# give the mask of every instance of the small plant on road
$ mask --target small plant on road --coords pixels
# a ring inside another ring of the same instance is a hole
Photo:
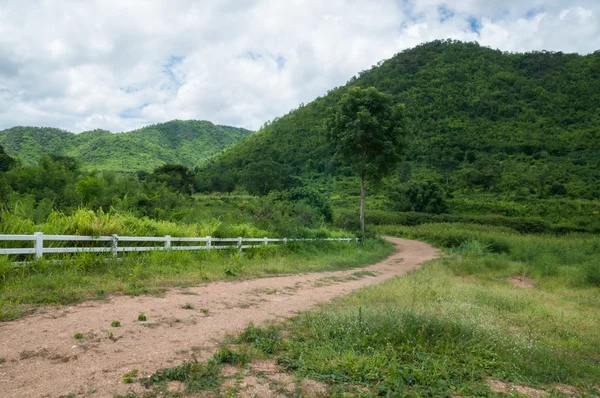
[[[147,319],[147,317],[142,313],[141,312],[138,316],[138,321],[146,321]]]
[[[75,339],[80,340],[84,338],[84,335],[81,333],[75,333],[74,336]]]
[[[111,324],[112,327],[119,327],[121,326],[120,321],[113,321]]]
[[[123,377],[123,383],[127,384],[131,384],[135,382],[138,376],[138,369],[134,369],[129,372],[124,374]]]

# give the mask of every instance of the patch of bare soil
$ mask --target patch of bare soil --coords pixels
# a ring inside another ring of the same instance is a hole
[[[131,391],[140,391],[141,385],[123,384],[123,375],[138,368],[140,378],[149,375],[161,368],[181,364],[182,352],[194,352],[199,359],[206,359],[216,351],[218,342],[227,334],[239,332],[251,322],[258,324],[268,320],[278,320],[308,309],[316,304],[353,291],[406,273],[438,255],[437,251],[426,243],[396,238],[386,238],[396,245],[397,252],[381,262],[361,269],[374,273],[360,278],[351,277],[355,270],[303,274],[233,282],[218,282],[181,290],[173,289],[161,297],[145,296],[135,297],[115,295],[102,302],[92,301],[73,306],[46,310],[19,320],[0,324],[0,356],[6,359],[0,366],[0,394],[3,398],[24,397],[57,397],[74,393],[79,397],[111,397]],[[262,380],[257,379],[254,392],[246,396],[266,396]],[[286,394],[285,380],[275,381],[270,384],[282,387],[281,394]],[[147,316],[146,323],[136,320],[141,312]],[[335,283],[317,283],[324,278],[331,278]],[[80,340],[74,338],[75,333],[82,333],[85,337]],[[111,323],[116,320],[120,321],[120,327],[112,327]],[[297,385],[293,388],[311,388]],[[322,386],[313,388],[317,393]]]
[[[514,385],[512,383],[508,383],[501,380],[492,379],[488,379],[487,382],[488,385],[493,392],[507,394],[517,392],[522,395],[533,398],[540,398],[547,397],[549,394],[545,391],[526,386]]]
[[[523,396],[534,398],[542,398],[547,397],[551,394],[546,391],[526,386],[516,385],[495,379],[487,379],[486,381],[488,385],[493,392],[505,394],[510,394],[516,392]],[[578,389],[572,386],[555,384],[551,388],[565,396],[570,397],[575,397],[580,395],[581,393]]]
[[[299,396],[310,398],[317,398],[329,396],[327,387],[325,384],[309,379],[297,379],[284,371],[272,361],[262,360],[264,361],[255,361],[242,368],[231,367],[227,367],[222,371],[221,375],[229,377],[223,384],[220,389],[221,394],[226,395],[233,392],[240,397],[276,397]]]
[[[532,280],[527,278],[515,276],[508,278],[508,280],[514,285],[521,288],[534,288],[535,286],[535,281]]]

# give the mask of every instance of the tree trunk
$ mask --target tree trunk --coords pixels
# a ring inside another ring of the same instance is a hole
[[[365,176],[364,169],[361,169],[360,175],[361,193],[360,215],[360,223],[361,233],[365,234],[365,186],[364,182]]]

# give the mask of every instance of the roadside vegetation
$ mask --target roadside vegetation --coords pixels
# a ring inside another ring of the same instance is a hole
[[[277,275],[304,272],[331,271],[363,266],[377,262],[393,251],[392,245],[377,239],[368,239],[360,244],[344,242],[340,243],[328,242],[290,243],[284,246],[271,245],[263,248],[240,251],[232,250],[188,252],[182,251],[129,254],[118,261],[111,257],[90,253],[82,253],[72,257],[63,256],[64,261],[59,263],[45,261],[35,262],[30,265],[16,267],[5,258],[0,258],[0,322],[22,317],[40,305],[60,305],[76,303],[89,299],[105,299],[111,293],[120,292],[131,295],[148,294],[159,294],[170,287],[186,287],[218,280],[230,280],[265,277]]]
[[[426,240],[445,250],[446,255],[403,277],[365,288],[282,323],[248,327],[241,335],[226,342],[232,352],[245,356],[246,366],[237,365],[242,373],[251,371],[253,361],[271,361],[295,380],[309,379],[324,384],[328,395],[337,396],[495,396],[499,394],[534,396],[600,396],[600,278],[600,238],[592,235],[524,235],[508,228],[461,224],[426,224],[415,227],[386,226],[377,228],[380,233]],[[214,370],[215,390],[225,379],[214,367],[220,366],[214,358],[207,364],[183,365]],[[158,392],[168,370],[162,370],[155,386]],[[184,377],[185,386],[194,392],[198,385]]]

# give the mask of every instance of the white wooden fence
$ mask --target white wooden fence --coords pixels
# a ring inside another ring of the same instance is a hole
[[[33,247],[27,248],[0,248],[0,255],[34,255],[37,260],[42,259],[44,254],[90,252],[99,253],[111,253],[115,256],[120,252],[135,252],[165,250],[202,250],[225,249],[236,249],[240,250],[259,247],[271,243],[284,243],[296,241],[354,241],[358,242],[358,238],[297,239],[254,238],[215,238],[210,236],[202,237],[173,237],[169,236],[159,237],[148,237],[120,236],[116,235],[108,236],[51,235],[45,235],[40,232],[30,235],[0,235],[0,242],[11,241],[33,241]],[[52,247],[44,247],[44,241],[63,242],[106,242],[106,246],[86,247]],[[124,246],[119,244],[128,242],[162,242],[161,246]],[[175,245],[179,243],[202,243],[202,245]]]

